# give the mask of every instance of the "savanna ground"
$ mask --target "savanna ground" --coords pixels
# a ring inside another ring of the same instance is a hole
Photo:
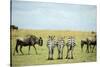
[[[40,64],[38,65],[45,64],[59,64],[66,63],[64,64],[68,63],[72,63],[87,62],[92,62],[96,61],[96,48],[94,52],[95,53],[87,53],[85,52],[86,48],[86,47],[85,45],[83,53],[81,50],[80,41],[80,40],[85,38],[89,36],[91,36],[91,32],[87,32],[71,31],[62,31],[46,30],[28,30],[20,29],[18,30],[13,30],[11,36],[11,52],[13,53],[15,48],[16,40],[17,37],[24,37],[31,34],[33,35],[37,35],[35,36],[40,37],[40,35],[43,39],[43,45],[42,47],[37,45],[36,46],[36,50],[37,48],[38,55],[36,55],[35,50],[32,46],[30,52],[30,55],[28,55],[28,47],[23,47],[22,50],[24,53],[24,55],[21,55],[21,53],[17,54],[17,52],[13,57],[13,54],[11,54],[11,62],[12,66],[16,66],[31,65],[35,65]],[[57,48],[54,49],[54,60],[47,60],[48,56],[48,49],[46,45],[48,37],[48,35],[55,35],[57,37],[61,37],[65,36],[65,42],[67,41],[67,37],[70,36],[74,36],[76,40],[76,45],[74,51],[74,59],[65,59],[67,51],[67,47],[65,45],[63,52],[63,58],[62,60],[58,60],[57,57],[58,57]]]

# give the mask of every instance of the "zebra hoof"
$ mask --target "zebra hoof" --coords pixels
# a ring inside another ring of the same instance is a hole
[[[56,59],[61,59],[59,57]]]
[[[59,58],[62,59],[64,58]]]
[[[71,59],[68,57],[66,57],[66,59]]]
[[[53,58],[48,58],[48,60],[53,60]]]
[[[72,56],[71,59],[74,59]]]
[[[50,60],[50,58],[47,59]]]
[[[69,57],[66,59],[71,59]]]
[[[68,59],[68,57],[64,58],[67,59]]]
[[[53,60],[53,58],[49,59],[52,60]]]

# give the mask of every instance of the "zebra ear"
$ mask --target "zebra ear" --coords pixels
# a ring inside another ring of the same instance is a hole
[[[55,34],[54,37],[55,39]]]
[[[55,36],[55,34],[53,37],[54,40]]]
[[[50,38],[50,35],[47,37]]]

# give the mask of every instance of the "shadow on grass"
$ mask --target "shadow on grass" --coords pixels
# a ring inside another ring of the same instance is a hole
[[[41,55],[41,53],[37,53],[39,54],[17,54],[12,56],[32,56]]]

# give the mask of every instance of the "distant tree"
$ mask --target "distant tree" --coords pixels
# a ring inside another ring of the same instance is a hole
[[[96,39],[96,32],[93,31],[91,32],[92,36],[94,36]]]
[[[13,29],[18,30],[18,27],[14,25],[10,25],[10,29],[12,29],[15,30]]]
[[[96,32],[92,31],[91,34],[96,34]]]

